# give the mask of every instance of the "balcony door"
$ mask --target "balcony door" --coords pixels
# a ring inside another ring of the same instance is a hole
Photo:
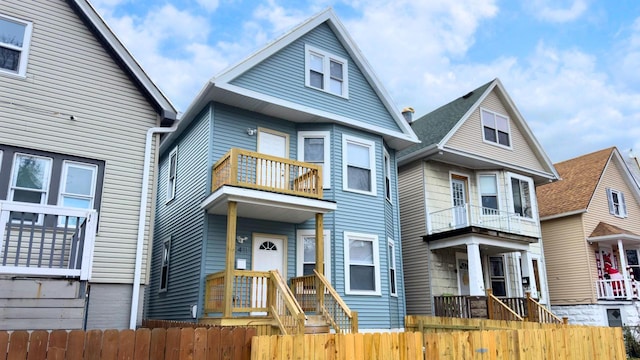
[[[253,249],[252,256],[253,260],[252,271],[263,271],[278,270],[284,279],[286,276],[284,269],[284,249],[286,237],[277,235],[261,234],[254,234],[253,241]],[[252,307],[267,307],[267,294],[268,278],[254,277],[252,289]],[[267,313],[253,313],[253,315],[264,315]]]
[[[453,223],[455,228],[465,227],[469,225],[468,223],[467,208],[466,206],[467,202],[467,178],[460,176],[452,175],[451,181],[451,185],[453,209]]]
[[[284,188],[288,188],[287,179],[286,164],[275,161],[261,159],[257,159],[256,170],[257,184],[262,186],[280,189]],[[257,152],[264,154],[284,158],[288,158],[289,148],[289,138],[288,134],[264,128],[259,128],[257,138]]]

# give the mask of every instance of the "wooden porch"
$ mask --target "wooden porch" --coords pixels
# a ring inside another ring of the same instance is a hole
[[[526,297],[497,297],[493,294],[491,289],[487,289],[486,296],[434,296],[434,302],[435,316],[443,317],[464,318],[481,318],[495,320],[520,321],[526,321],[542,323],[551,323],[564,324],[568,323],[568,317],[560,318],[530,296],[527,291]]]

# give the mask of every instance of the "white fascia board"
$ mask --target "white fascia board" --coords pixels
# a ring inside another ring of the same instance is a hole
[[[247,203],[266,205],[296,209],[303,209],[308,211],[312,211],[320,213],[327,213],[335,211],[338,205],[334,202],[324,200],[314,199],[291,195],[273,193],[265,191],[227,186],[223,186],[207,197],[201,204],[201,209],[206,209],[216,202],[224,198],[228,201],[233,201]]]
[[[100,15],[88,1],[84,0],[73,0],[77,7],[100,34],[108,43],[116,54],[152,97],[165,113],[161,115],[174,121],[177,116],[177,111],[175,107],[168,98],[150,78],[135,58],[122,43]]]
[[[452,239],[446,239],[436,240],[428,242],[430,250],[434,250],[461,246],[465,246],[471,244],[475,244],[511,249],[514,251],[524,251],[529,249],[529,244],[525,244],[517,242],[495,239],[490,239],[478,236],[471,235]]]
[[[404,165],[418,159],[425,158],[437,153],[440,149],[437,144],[433,144],[429,146],[408,154],[401,157],[397,160],[399,166]]]
[[[492,83],[479,98],[469,109],[461,118],[456,124],[448,133],[439,143],[439,146],[444,146],[453,136],[461,127],[475,110],[480,107],[481,104],[492,91],[496,85],[496,78]]]
[[[592,242],[598,242],[622,240],[628,240],[636,242],[640,242],[640,236],[636,235],[624,234],[612,234],[614,235],[609,235],[593,237],[587,237],[587,241]]]
[[[614,148],[614,156],[619,165],[623,170],[625,180],[627,184],[631,189],[633,195],[638,203],[640,204],[640,188],[635,179],[626,161],[622,157],[622,155],[617,148]]]
[[[544,221],[556,219],[585,213],[588,211],[585,209],[578,209],[580,210],[576,210],[562,213],[548,216],[540,218],[540,222]]]

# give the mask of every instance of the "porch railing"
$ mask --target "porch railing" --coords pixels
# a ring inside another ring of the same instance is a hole
[[[305,321],[306,317],[304,312],[300,306],[296,301],[291,290],[287,287],[286,283],[277,270],[270,271],[271,277],[269,287],[269,301],[268,301],[270,312],[276,321],[283,335],[304,334]]]
[[[229,185],[293,195],[322,199],[322,187],[321,168],[317,165],[268,155],[237,148],[233,148],[213,165],[212,192],[224,185]]]
[[[524,321],[523,317],[519,315],[506,304],[504,303],[492,293],[491,289],[487,289],[487,296],[488,318],[495,320],[520,321]]]
[[[598,299],[615,300],[629,299],[634,298],[634,293],[632,287],[634,286],[638,289],[638,282],[629,280],[621,279],[603,279],[595,281],[597,296]],[[637,298],[637,294],[635,297]]]
[[[0,274],[9,274],[39,276],[59,276],[76,277],[82,280],[89,280],[91,275],[97,220],[97,212],[93,210],[60,207],[47,205],[0,201]]]
[[[449,295],[445,296],[438,296],[434,297],[434,305],[435,315],[441,317],[470,318],[472,317],[470,306],[468,302],[468,296],[460,296]]]
[[[554,314],[552,312],[532,298],[528,291],[526,295],[527,309],[527,314],[528,312],[527,321],[543,323],[568,324],[568,318],[566,317],[561,318]]]
[[[517,234],[535,237],[539,237],[540,234],[538,225],[536,221],[522,217],[518,214],[469,204],[449,208],[429,213],[429,234],[433,234],[470,226],[475,226]]]

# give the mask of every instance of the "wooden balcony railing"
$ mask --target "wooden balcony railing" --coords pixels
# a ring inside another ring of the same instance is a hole
[[[321,167],[317,165],[268,155],[237,148],[233,148],[213,165],[212,192],[224,185],[229,185],[299,196],[309,197],[318,199],[322,198],[322,188]]]
[[[561,318],[554,314],[545,307],[532,298],[531,297],[530,293],[527,292],[526,296],[527,306],[527,314],[528,312],[527,321],[542,323],[568,324],[568,318],[566,317]]]
[[[92,265],[97,222],[97,214],[95,210],[72,208],[16,202],[0,201],[0,274],[9,274],[33,276],[61,276],[76,277],[82,280],[90,280]]]

